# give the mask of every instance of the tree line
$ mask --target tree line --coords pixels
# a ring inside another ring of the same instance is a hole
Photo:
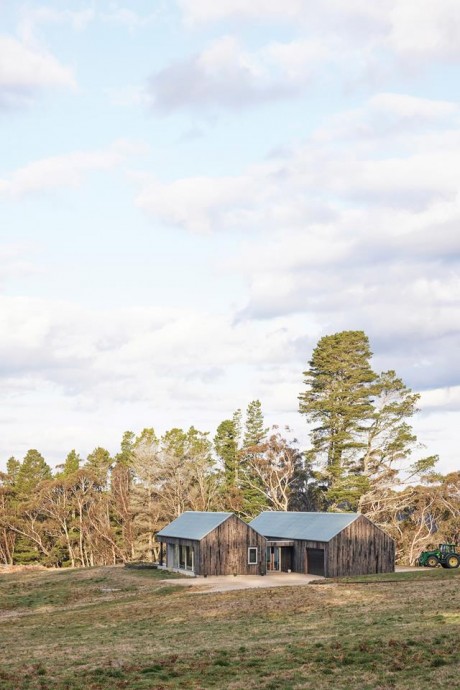
[[[299,395],[299,411],[305,418],[310,430],[310,447],[302,450],[289,428],[266,427],[260,400],[251,401],[243,415],[240,409],[219,424],[214,437],[193,427],[187,430],[172,428],[159,437],[152,428],[145,428],[137,435],[130,431],[124,432],[119,452],[113,456],[104,448],[98,447],[83,460],[74,449],[53,472],[37,449],[29,450],[21,462],[11,456],[5,473],[0,473],[0,562],[7,564],[40,563],[51,566],[83,567],[139,560],[155,561],[159,553],[154,533],[185,510],[229,510],[249,520],[262,510],[361,511],[396,539],[398,561],[413,563],[422,547],[441,541],[460,542],[460,472],[443,476],[436,471],[437,456],[419,457],[420,448],[410,422],[417,409],[419,394],[413,393],[393,371],[373,372],[368,337],[361,331],[345,331],[320,338],[304,373],[304,388]]]

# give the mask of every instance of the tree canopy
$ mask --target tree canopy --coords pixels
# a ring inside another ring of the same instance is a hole
[[[248,520],[263,510],[359,510],[391,534],[398,543],[398,560],[412,562],[421,548],[439,541],[460,541],[460,473],[452,473],[445,477],[435,472],[436,456],[424,457],[411,424],[420,399],[394,371],[374,372],[369,340],[363,331],[345,331],[320,338],[304,372],[304,388],[299,396],[299,408],[310,429],[310,447],[301,448],[288,428],[266,425],[260,400],[249,401],[244,418],[239,408],[218,425],[213,439],[207,431],[173,427],[160,436],[151,427],[123,433],[118,453],[112,454],[100,445],[83,459],[75,449],[68,452],[63,463],[53,471],[37,449],[28,450],[22,461],[10,456],[0,477],[0,562],[82,566],[123,562],[134,559],[156,560],[158,549],[154,533],[185,510],[230,510]]]

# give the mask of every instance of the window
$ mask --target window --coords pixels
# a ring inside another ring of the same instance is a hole
[[[180,549],[180,553],[179,568],[182,569],[186,569],[186,551],[187,547],[181,544]]]
[[[194,568],[194,554],[193,547],[187,546],[186,549],[186,569],[189,570],[193,570]]]
[[[248,550],[248,564],[251,565],[257,565],[258,563],[258,548],[256,547],[249,547]]]
[[[175,550],[174,567],[183,570],[187,570],[194,571],[194,549],[192,546],[184,545],[175,545]]]

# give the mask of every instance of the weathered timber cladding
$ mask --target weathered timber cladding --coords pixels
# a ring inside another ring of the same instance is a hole
[[[393,572],[395,564],[395,543],[393,539],[364,516],[362,514],[329,542],[326,557],[326,577],[334,577],[348,575],[355,575]]]
[[[293,561],[293,572],[309,573],[307,554],[307,548],[314,549],[324,549],[325,559],[325,577],[334,577],[394,572],[395,558],[395,541],[365,517],[361,515],[328,542],[296,540],[294,548]]]
[[[203,538],[200,543],[200,554],[199,573],[196,569],[198,575],[265,574],[266,570],[265,554],[266,544],[266,539],[243,521],[233,515]],[[258,547],[258,565],[248,565],[248,547]]]
[[[287,547],[281,547],[280,551],[281,563],[281,571],[286,572],[293,569],[292,560],[293,553],[293,549],[292,545]]]
[[[363,515],[350,514],[348,523],[333,536],[320,524],[316,534],[306,525],[305,533],[311,536],[320,536],[328,541],[315,541],[296,538],[302,536],[302,525],[297,520],[295,537],[289,533],[289,524],[284,537],[281,527],[277,531],[277,537],[269,536],[266,531],[263,536],[253,528],[234,515],[215,513],[217,520],[223,520],[206,534],[206,530],[201,534],[190,527],[191,514],[187,513],[183,534],[190,536],[200,534],[199,538],[194,539],[162,535],[161,542],[171,545],[192,546],[194,553],[194,573],[200,575],[266,574],[266,544],[280,548],[281,570],[305,573],[322,571],[322,563],[324,559],[324,576],[331,577],[394,572],[395,544],[392,538]],[[251,546],[257,548],[257,564],[248,564],[248,550]],[[210,514],[197,514],[207,518]],[[311,514],[305,514],[307,520]]]
[[[328,542],[324,542],[304,540],[296,540],[293,552],[293,571],[300,573],[309,573],[308,566],[307,549],[324,549],[327,555]]]

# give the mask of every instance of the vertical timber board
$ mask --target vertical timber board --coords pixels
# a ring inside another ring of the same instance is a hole
[[[314,549],[322,549],[325,553],[325,573],[327,573],[327,568],[329,544],[326,542],[307,540],[295,540],[293,549],[292,570],[299,573],[306,574],[309,572],[308,567],[307,548]]]
[[[329,552],[327,562],[327,577],[334,577],[394,572],[395,558],[395,543],[393,539],[364,516],[360,515],[357,519],[344,529],[329,542]]]
[[[280,552],[281,567],[281,571],[286,572],[289,570],[293,570],[293,547],[281,547]]]
[[[200,541],[200,574],[205,575],[256,574],[265,574],[265,559],[266,539],[247,524],[233,514]],[[258,547],[258,563],[254,565],[248,565],[248,547]]]
[[[296,540],[293,549],[293,568],[294,572],[301,573],[307,573],[306,550],[304,541],[300,540]]]

